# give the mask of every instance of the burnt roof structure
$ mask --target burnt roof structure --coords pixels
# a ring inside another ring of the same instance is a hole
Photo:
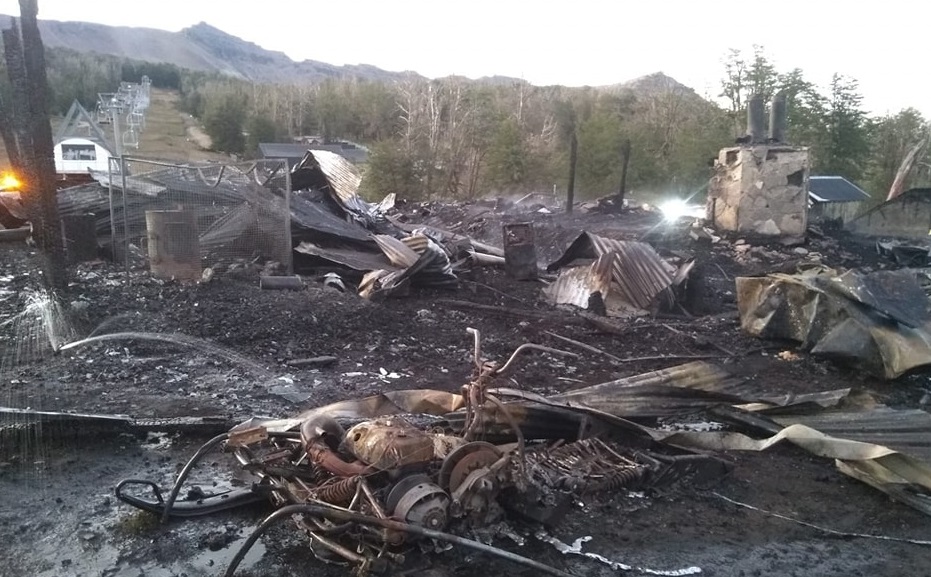
[[[261,156],[266,159],[282,159],[287,161],[290,169],[300,162],[309,150],[331,152],[342,157],[353,164],[362,164],[368,161],[368,153],[366,149],[347,143],[321,144],[264,143],[258,145]]]
[[[809,176],[809,196],[812,201],[819,202],[857,202],[871,199],[868,193],[853,183],[840,176]]]

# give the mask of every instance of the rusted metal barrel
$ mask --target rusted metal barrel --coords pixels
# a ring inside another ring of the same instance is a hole
[[[146,212],[146,218],[148,253],[151,273],[160,278],[182,280],[201,280],[202,269],[196,213],[189,210],[155,210]]]
[[[534,236],[533,223],[528,222],[524,223],[503,224],[503,239],[506,275],[519,280],[535,280],[538,276],[538,270]]]

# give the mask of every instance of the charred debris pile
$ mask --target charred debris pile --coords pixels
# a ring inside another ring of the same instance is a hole
[[[360,576],[402,566],[413,545],[432,551],[441,543],[467,547],[559,576],[568,572],[488,544],[496,537],[513,537],[517,527],[564,552],[573,549],[549,535],[579,499],[607,499],[628,491],[651,491],[683,484],[699,488],[722,479],[731,467],[716,455],[726,451],[760,451],[787,442],[819,457],[833,460],[840,471],[917,510],[931,515],[931,416],[923,409],[895,409],[856,387],[777,394],[752,379],[733,375],[748,354],[722,349],[728,365],[697,361],[545,395],[512,385],[524,354],[570,356],[574,353],[527,342],[509,358],[493,361],[483,357],[481,334],[471,328],[474,370],[459,391],[401,390],[314,408],[293,416],[248,418],[220,433],[195,453],[169,489],[146,480],[127,479],[116,488],[118,499],[168,520],[207,514],[259,501],[275,508],[235,556],[226,574],[232,575],[250,547],[274,524],[289,519],[308,537],[318,558],[344,563]],[[308,277],[374,301],[417,296],[417,289],[456,289],[464,275],[483,267],[500,268],[510,280],[540,283],[539,300],[521,314],[555,316],[625,337],[639,323],[672,318],[698,324],[710,269],[729,297],[718,308],[732,308],[743,334],[828,360],[891,381],[931,366],[931,316],[928,308],[928,263],[900,244],[881,243],[868,269],[854,248],[807,226],[804,206],[784,220],[739,210],[746,194],[728,179],[725,202],[708,204],[714,222],[653,223],[635,234],[617,234],[579,226],[556,242],[557,258],[540,269],[538,240],[546,237],[552,211],[545,203],[518,210],[480,242],[474,222],[420,224],[396,207],[393,195],[374,205],[358,196],[359,175],[337,155],[313,150],[290,173],[289,225],[293,252],[292,283],[275,283],[284,276],[265,275],[262,286],[301,288]],[[201,234],[206,283],[234,267],[220,258],[221,248],[252,229],[280,221],[268,191],[245,180],[203,200],[209,216]],[[224,450],[248,482],[229,492],[182,491],[193,467],[213,449]],[[100,238],[111,230],[108,193],[99,186],[62,191],[62,213],[94,213]],[[792,148],[792,157],[771,170],[793,169],[791,183],[779,194],[794,195],[804,186],[807,156]],[[144,422],[90,415],[46,417],[113,423],[122,430],[147,427]],[[135,191],[130,179],[122,192],[129,202],[164,208],[168,200]],[[506,315],[506,308],[446,300],[447,305]],[[584,342],[562,338],[566,346],[624,361]],[[693,568],[640,570],[651,574],[684,575],[701,571]],[[768,159],[766,151],[742,150],[733,158]],[[273,270],[258,254],[250,264],[269,273]],[[737,170],[722,153],[722,171]],[[603,204],[592,204],[592,222]]]

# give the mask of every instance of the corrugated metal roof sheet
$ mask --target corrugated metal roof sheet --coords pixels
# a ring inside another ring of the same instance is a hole
[[[318,257],[337,264],[345,266],[357,271],[383,270],[392,272],[400,269],[387,262],[384,254],[345,248],[331,248],[321,247],[309,242],[302,242],[294,250],[300,253]]]
[[[355,212],[369,212],[370,208],[357,194],[358,188],[361,182],[361,177],[354,166],[341,156],[335,153],[327,151],[308,151],[307,155],[315,161],[327,179],[333,191],[337,196],[342,204],[348,209]]]
[[[609,239],[584,231],[570,245],[559,259],[547,267],[547,271],[554,271],[581,260],[591,260],[606,257],[611,261],[613,281],[610,294],[602,293],[606,300],[613,294],[621,301],[643,310],[649,310],[655,305],[657,297],[671,286],[676,268],[662,259],[658,253],[647,243]],[[593,287],[590,292],[597,290]],[[597,277],[589,277],[593,280]]]
[[[568,304],[587,309],[593,304],[592,299],[596,293],[600,294],[603,302],[609,291],[612,278],[614,255],[607,255],[597,259],[590,267],[577,267],[567,270],[560,274],[557,280],[543,289],[543,293],[555,304]]]
[[[725,403],[732,404],[748,401],[742,394],[746,392],[746,381],[730,374],[718,366],[703,362],[693,362],[678,366],[633,376],[548,397],[552,401],[576,404],[600,410],[622,418],[639,418],[670,416],[682,412],[689,412]]]
[[[372,237],[392,264],[399,267],[406,268],[411,266],[418,260],[419,256],[418,252],[411,248],[401,240],[387,235],[373,235]]]
[[[300,144],[278,143],[259,143],[258,148],[263,157],[267,159],[283,159],[296,161],[301,159],[306,153],[310,146]]]
[[[264,159],[284,159],[288,161],[289,167],[299,162],[304,156],[308,150],[321,151],[337,154],[349,161],[355,163],[365,163],[368,158],[368,152],[363,148],[350,145],[338,144],[302,144],[280,143],[259,143],[258,148]]]
[[[374,235],[372,237],[392,264],[405,269],[403,277],[399,277],[398,283],[409,277],[412,285],[438,287],[453,286],[458,282],[447,254],[439,245],[423,235],[414,235],[400,239],[385,235]]]
[[[856,412],[825,412],[816,414],[774,417],[775,421],[782,425],[800,424],[810,427],[833,437],[881,445],[901,452],[931,464],[931,414],[921,410],[897,410],[886,407],[879,407],[873,410]]]

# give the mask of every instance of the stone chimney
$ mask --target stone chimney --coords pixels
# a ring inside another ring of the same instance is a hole
[[[716,229],[751,236],[775,238],[789,242],[801,242],[806,238],[808,222],[808,184],[810,165],[809,148],[788,146],[785,142],[787,115],[785,93],[779,93],[772,99],[768,136],[765,130],[765,109],[763,96],[753,95],[748,102],[747,136],[739,140],[743,145],[721,150],[715,164],[715,173],[710,181],[706,217]]]

